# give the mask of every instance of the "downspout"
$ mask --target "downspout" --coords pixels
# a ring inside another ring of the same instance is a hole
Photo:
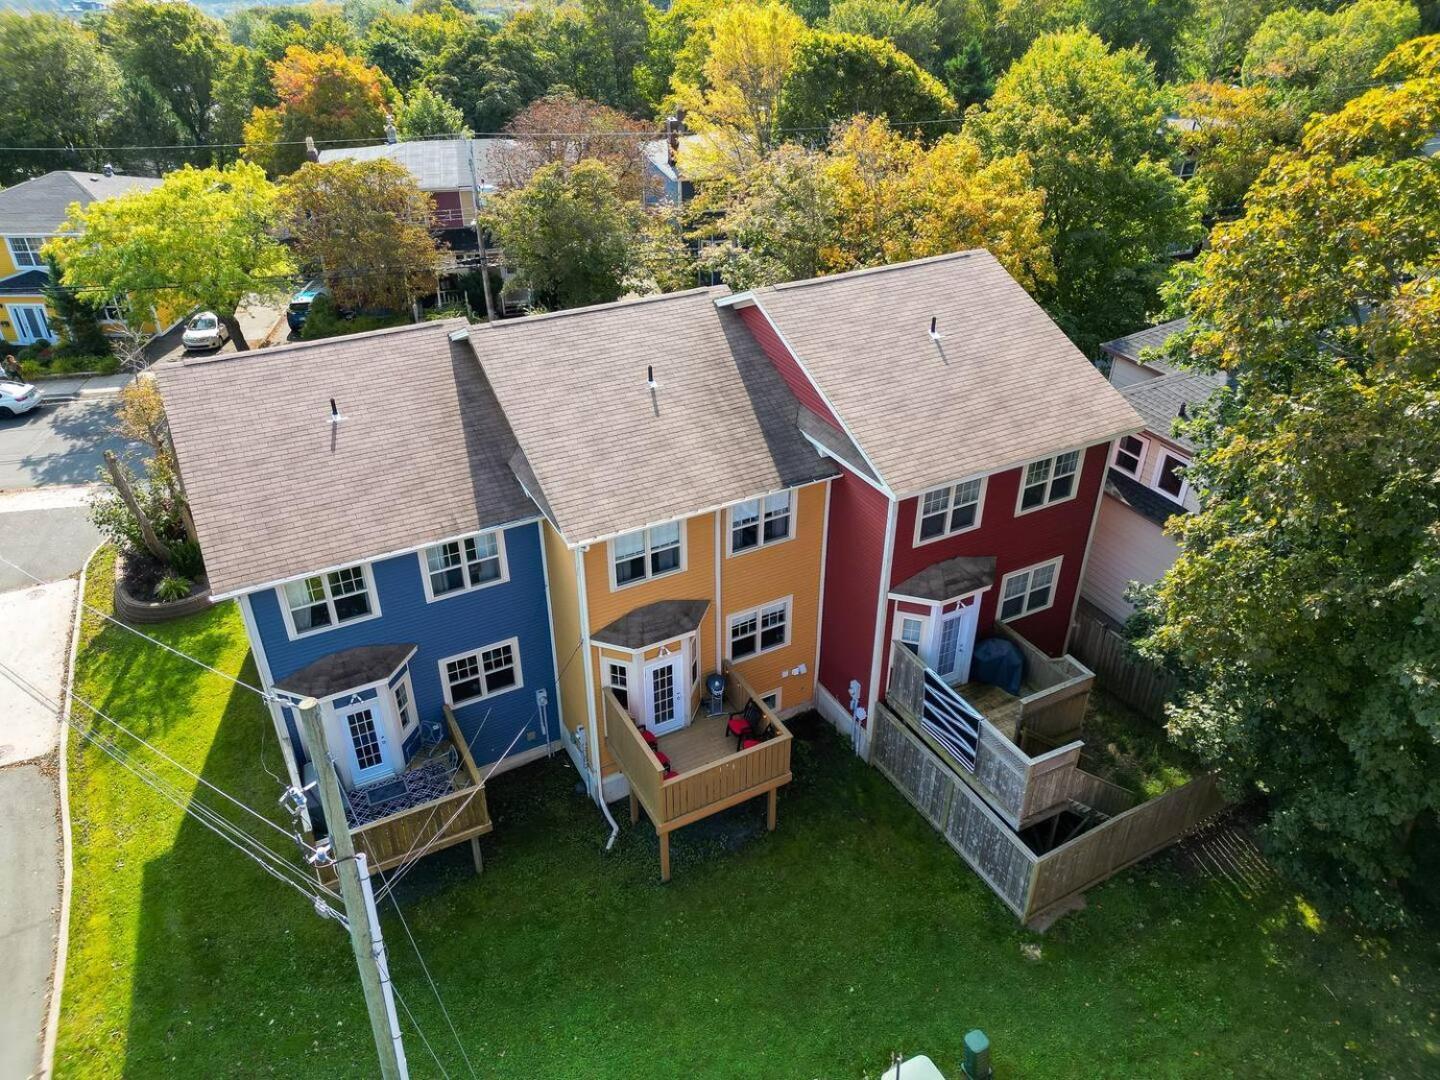
[[[581,637],[580,646],[583,650],[592,762],[592,774],[594,778],[594,796],[605,818],[612,828],[605,846],[606,852],[612,849],[619,832],[619,827],[609,810],[603,796],[603,781],[599,734],[595,706],[597,686],[595,679],[589,632],[587,583],[585,578],[583,560],[584,552],[589,549],[583,547],[574,549]]]
[[[722,594],[722,516],[728,511],[718,510],[714,512],[715,599],[715,672],[723,673],[723,657],[722,628],[725,624]]]
[[[1113,447],[1113,442],[1106,445],[1106,452],[1101,468],[1101,475],[1086,541],[1086,545],[1082,557],[1069,619],[1062,645],[1061,656],[1066,655],[1076,622],[1076,616],[1084,585],[1095,533],[1105,494],[1105,482]]]

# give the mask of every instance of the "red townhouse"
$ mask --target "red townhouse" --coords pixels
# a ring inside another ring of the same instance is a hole
[[[995,632],[997,620],[1051,657],[1064,653],[1113,439],[1140,429],[1143,421],[987,251],[969,252],[747,291],[716,302],[734,308],[801,402],[800,429],[842,471],[830,490],[817,706],[843,730],[884,696],[891,641],[904,641],[952,686],[967,683],[976,642]],[[861,722],[856,746],[864,752],[867,735]]]

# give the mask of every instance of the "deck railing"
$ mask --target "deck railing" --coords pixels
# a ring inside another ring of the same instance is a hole
[[[655,755],[650,751],[636,725],[609,688],[603,690],[604,736],[611,755],[629,782],[632,794],[639,800],[652,819],[658,823],[662,820],[663,804],[661,797],[663,769]]]
[[[366,852],[372,872],[389,869],[421,852],[442,849],[490,832],[493,827],[480,774],[450,707],[445,705],[444,713],[449,735],[459,754],[459,767],[454,778],[455,791],[436,800],[369,823],[353,831],[352,840],[357,850]]]
[[[1015,644],[1024,658],[1028,692],[1022,696],[1021,732],[1031,732],[1054,741],[1063,741],[1074,737],[1082,730],[1089,697],[1095,678],[1093,671],[1068,654],[1058,658],[1048,656],[1022,635],[1003,623],[995,622],[995,630]]]

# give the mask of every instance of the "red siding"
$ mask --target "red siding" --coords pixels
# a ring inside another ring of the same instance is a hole
[[[877,490],[845,469],[831,485],[819,681],[843,707],[849,704],[849,681],[858,679],[862,687],[862,702],[868,700],[889,500]]]
[[[840,422],[774,329],[765,315],[757,306],[738,309],[743,322],[789,386],[799,402],[836,428],[844,430]]]
[[[1012,622],[1011,626],[1048,654],[1057,655],[1063,650],[1096,502],[1099,498],[1109,454],[1108,444],[1090,448],[1086,453],[1077,496],[1068,502],[1015,517],[1021,470],[1017,469],[989,476],[980,529],[920,546],[913,546],[918,498],[903,500],[898,511],[891,588],[933,563],[961,555],[997,557],[995,585],[983,595],[977,634],[982,637],[991,631],[998,600],[999,584],[1004,574],[1063,555],[1055,602],[1049,609]],[[888,639],[883,664],[888,663]],[[831,544],[835,536],[832,519]]]

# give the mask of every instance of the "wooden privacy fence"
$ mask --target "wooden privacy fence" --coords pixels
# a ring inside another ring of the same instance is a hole
[[[1043,855],[1037,855],[987,804],[983,796],[964,781],[883,704],[876,709],[872,762],[1023,922],[1027,922],[1170,843],[1224,806],[1213,776],[1207,774],[1161,796],[1128,809]]]
[[[1177,682],[1173,675],[1139,655],[1130,643],[1083,601],[1077,611],[1070,644],[1072,651],[1100,677],[1105,689],[1138,711],[1153,719],[1164,720],[1164,705],[1176,694]]]
[[[1034,732],[1058,743],[1077,736],[1082,729],[1090,693],[1095,680],[1095,673],[1068,654],[1054,659],[1007,625],[997,622],[994,629],[1015,644],[1024,657],[1025,675],[1021,706],[1020,732]]]

